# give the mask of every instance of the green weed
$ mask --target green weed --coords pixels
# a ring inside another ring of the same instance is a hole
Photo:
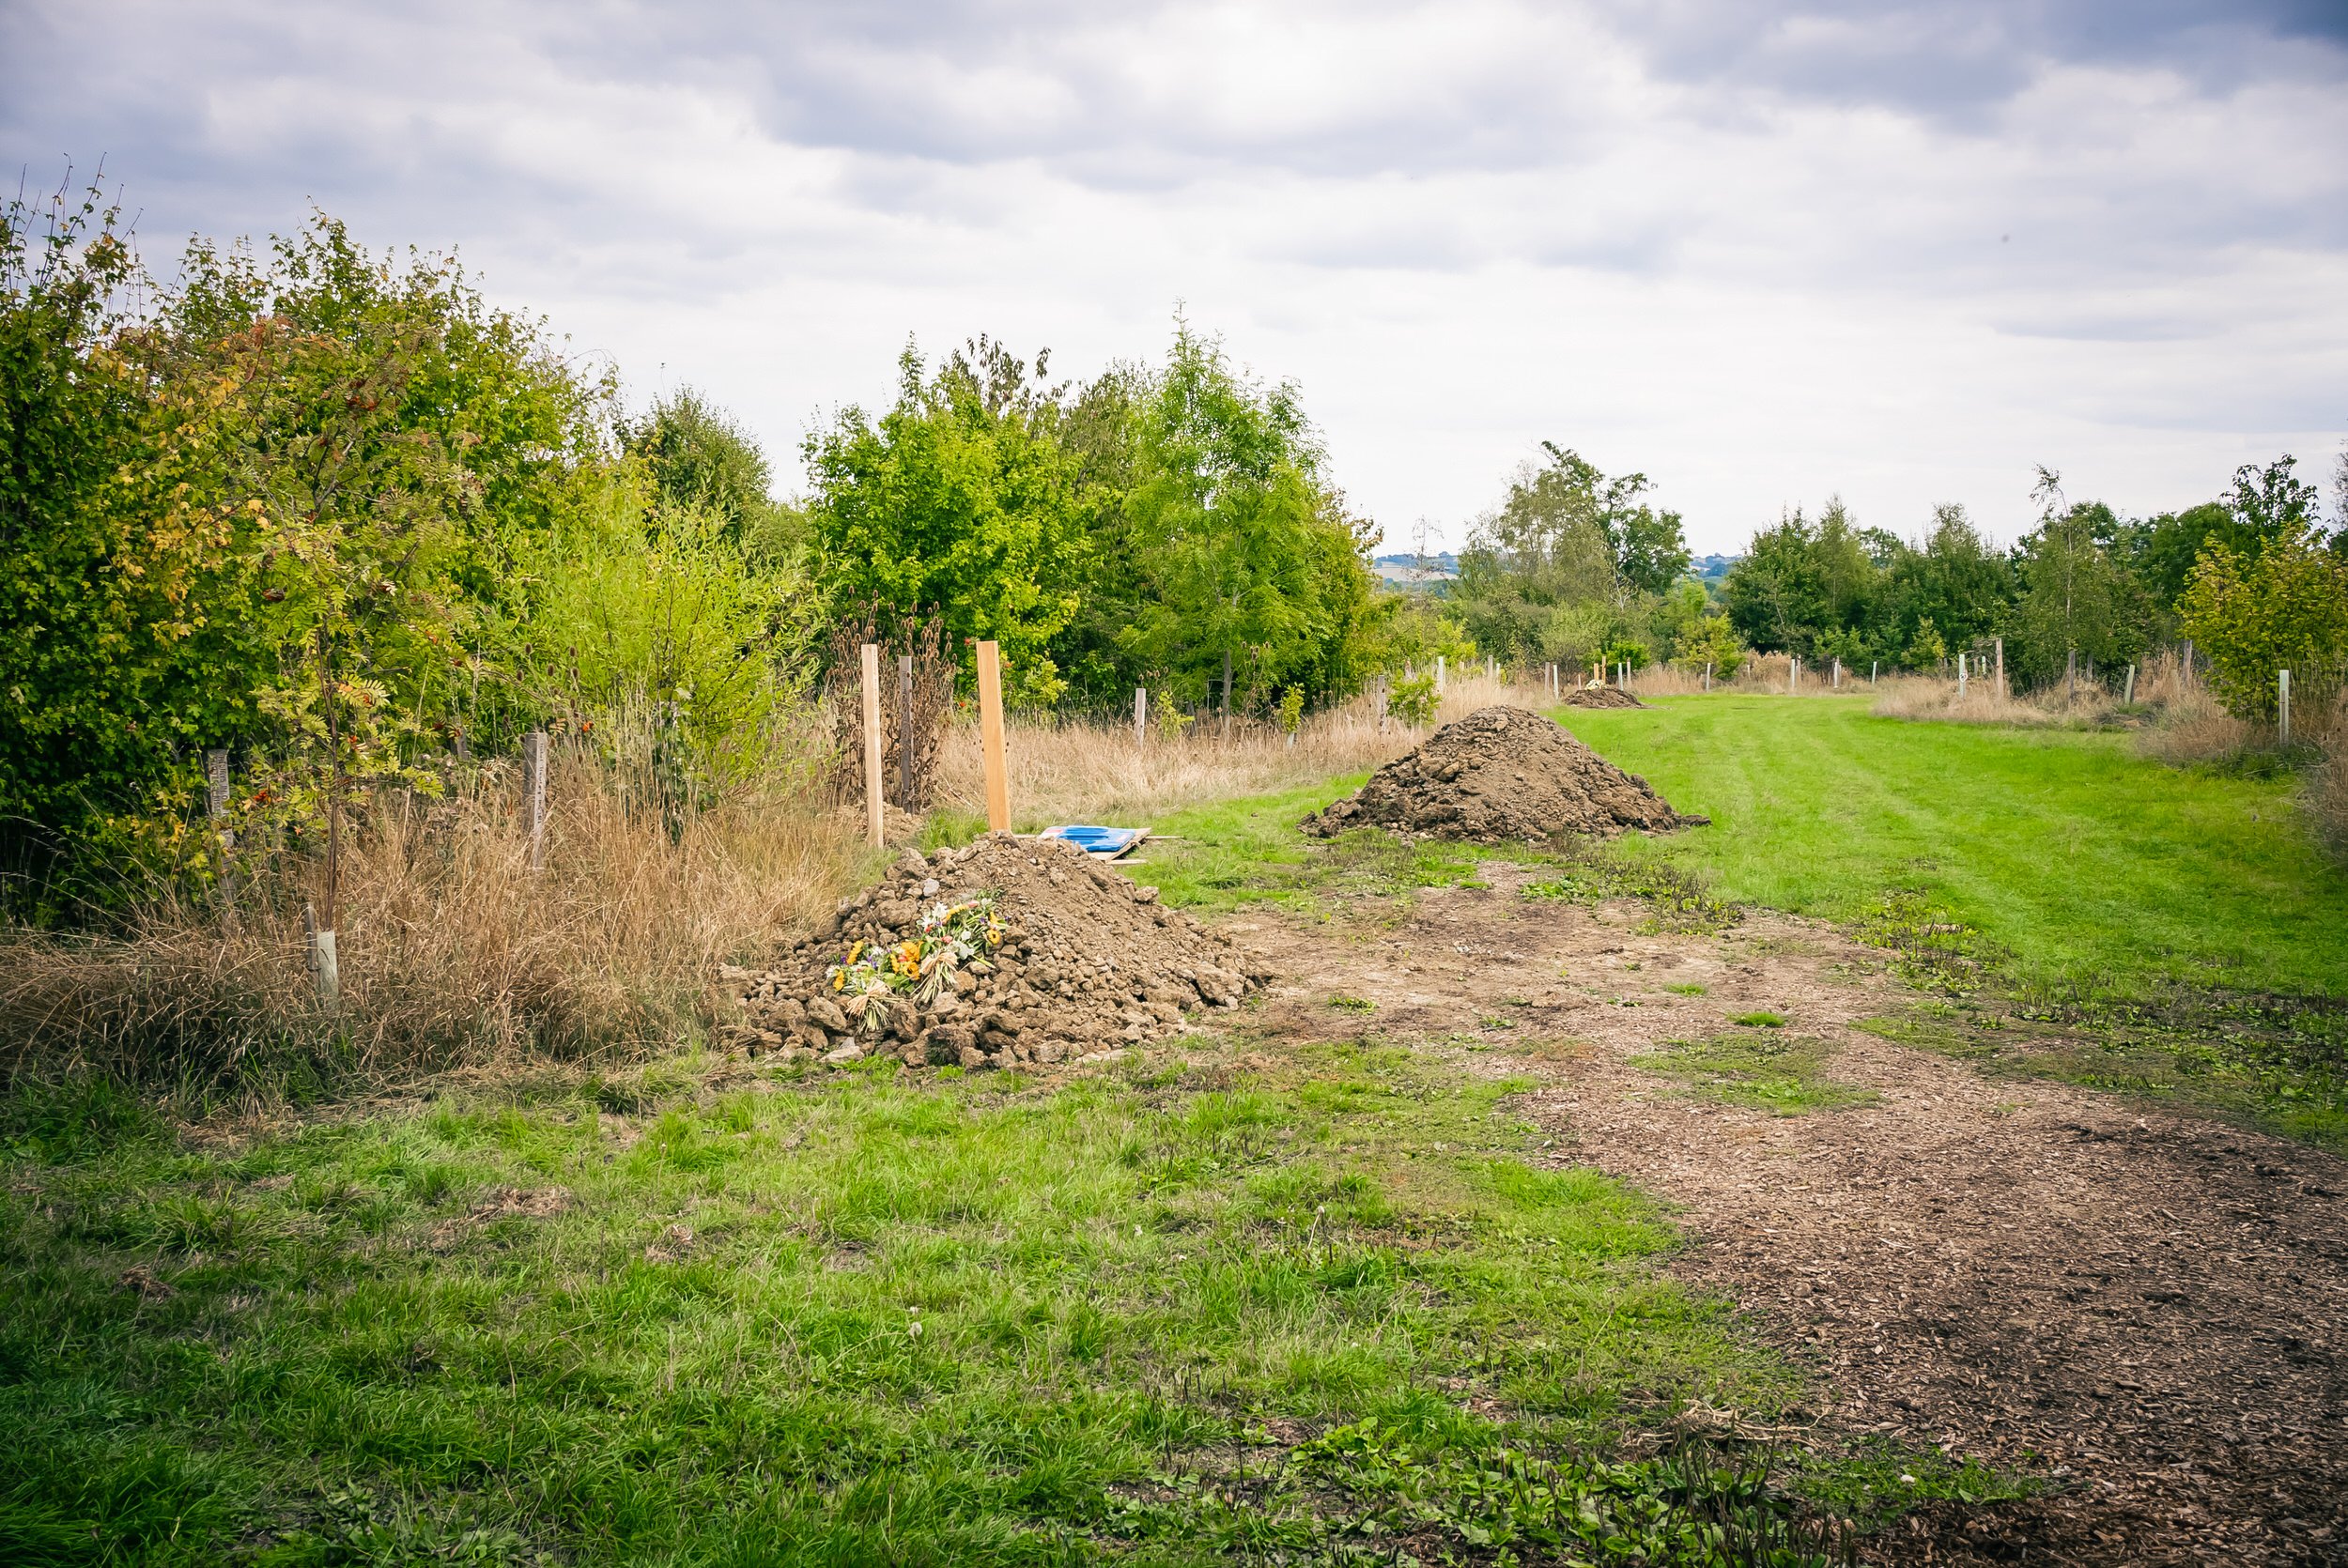
[[[1835,1049],[1827,1042],[1808,1038],[1741,1034],[1717,1036],[1706,1040],[1669,1040],[1659,1051],[1633,1058],[1634,1065],[1689,1081],[1689,1093],[1709,1099],[1793,1115],[1815,1110],[1839,1110],[1875,1103],[1881,1098],[1877,1092],[1834,1081],[1823,1072]]]
[[[1613,898],[1637,899],[1647,904],[1651,915],[1639,930],[1647,934],[1712,934],[1730,929],[1742,918],[1739,909],[1712,896],[1695,875],[1663,862],[1630,858],[1614,849],[1571,838],[1553,839],[1544,859],[1558,863],[1560,874],[1523,885],[1521,896],[1532,899],[1561,899],[1591,904]]]

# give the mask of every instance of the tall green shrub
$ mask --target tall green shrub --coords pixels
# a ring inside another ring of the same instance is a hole
[[[2312,530],[2268,541],[2256,558],[2247,558],[2220,542],[2206,546],[2179,605],[2183,627],[2210,659],[2212,684],[2229,711],[2241,717],[2273,722],[2278,715],[2280,669],[2292,670],[2295,705],[2302,715],[2324,713],[2348,673],[2348,561],[2322,547]]]

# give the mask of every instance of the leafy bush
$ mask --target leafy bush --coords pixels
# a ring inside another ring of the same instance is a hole
[[[2229,711],[2238,716],[2271,722],[2278,716],[2278,670],[2292,670],[2296,710],[2303,715],[2323,714],[2340,688],[2348,658],[2348,561],[2319,548],[2313,537],[2305,532],[2274,541],[2254,558],[2247,558],[2223,543],[2211,543],[2199,561],[2179,608],[2184,627],[2211,659],[2211,683]]]
[[[1424,673],[1393,681],[1388,696],[1388,711],[1396,718],[1414,728],[1423,727],[1430,721],[1436,710],[1438,699],[1433,674]]]

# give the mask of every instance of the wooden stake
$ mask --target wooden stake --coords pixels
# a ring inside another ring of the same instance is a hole
[[[883,791],[883,745],[880,732],[879,651],[877,643],[862,643],[860,650],[864,746],[865,790],[868,811],[868,835],[871,844],[877,849],[884,842],[885,808]]]
[[[1436,661],[1435,675],[1435,691],[1439,696],[1444,691],[1445,683],[1445,655],[1438,654]]]
[[[1708,693],[1712,686],[1712,679],[1714,665],[1708,660],[1705,668],[1704,682],[1704,690]]]
[[[2006,684],[2002,642],[2002,637],[1995,638],[1996,682],[1996,695],[2000,701],[2005,700],[2009,695]]]
[[[522,752],[524,808],[529,838],[529,869],[533,872],[541,871],[544,864],[544,847],[548,803],[548,738],[544,730],[533,730],[524,735]]]
[[[2134,686],[2136,682],[2136,664],[2130,663],[2127,667],[2124,681],[2124,704],[2132,705]]]
[[[1008,789],[998,647],[994,640],[981,640],[977,645],[977,669],[981,716],[985,800],[990,831],[1010,832],[1012,821]]]
[[[914,681],[912,654],[903,654],[898,658],[899,673],[900,783],[898,805],[906,811],[913,809],[915,742],[912,715]]]
[[[1222,735],[1227,740],[1230,737],[1233,694],[1233,660],[1231,651],[1227,647],[1223,655],[1222,692]]]
[[[1145,685],[1136,685],[1134,699],[1134,728],[1137,748],[1146,746],[1148,705],[1148,693]]]
[[[2066,709],[2075,702],[2078,680],[2078,652],[2075,647],[2066,652]]]
[[[2278,671],[2278,745],[2288,746],[2290,743],[2291,718],[2291,672],[2287,668]]]
[[[1970,655],[1959,654],[1957,666],[1956,694],[1959,699],[1963,699],[1967,692]]]

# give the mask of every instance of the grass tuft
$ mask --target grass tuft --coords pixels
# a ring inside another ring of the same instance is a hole
[[[1633,1058],[1634,1065],[1690,1082],[1689,1093],[1700,1098],[1791,1115],[1815,1110],[1840,1110],[1876,1103],[1881,1099],[1877,1092],[1836,1082],[1823,1071],[1837,1051],[1828,1042],[1808,1038],[1745,1035],[1722,1035],[1704,1040],[1667,1040],[1660,1051]]]

